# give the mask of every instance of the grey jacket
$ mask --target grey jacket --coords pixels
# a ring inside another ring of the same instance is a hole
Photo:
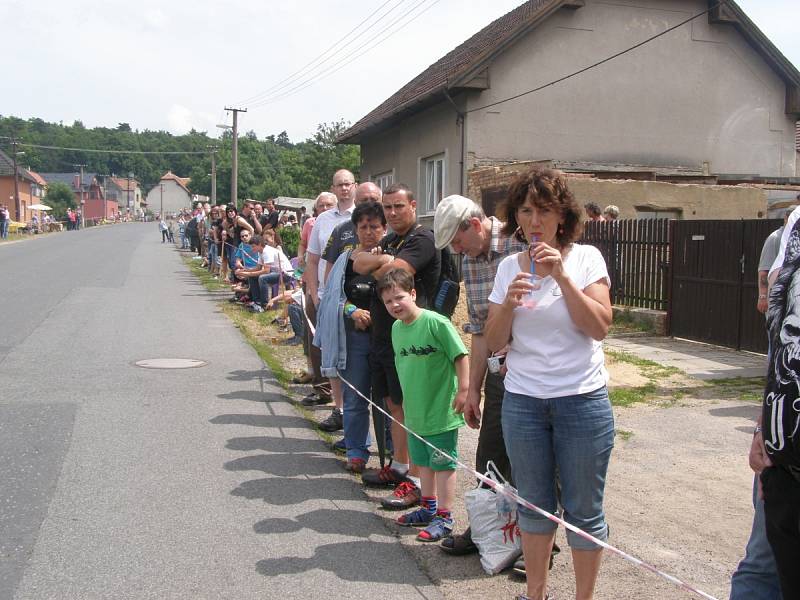
[[[347,251],[338,257],[329,274],[318,309],[316,329],[313,340],[313,344],[321,349],[321,363],[320,372],[325,377],[338,377],[338,371],[345,369],[347,364],[346,335],[343,312],[346,301],[346,296],[344,290],[344,282],[347,263],[352,251]]]

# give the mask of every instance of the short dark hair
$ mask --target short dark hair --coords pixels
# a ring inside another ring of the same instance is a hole
[[[598,204],[593,202],[589,202],[584,205],[585,212],[590,216],[600,216],[602,213],[602,211]]]
[[[250,240],[250,245],[264,246],[264,240],[262,235],[253,235]]]
[[[413,191],[406,184],[400,183],[393,183],[383,190],[383,196],[384,196],[401,192],[405,192],[405,194],[409,201],[416,200]]]
[[[357,227],[359,222],[364,218],[373,219],[371,218],[376,218],[380,220],[382,225],[386,226],[386,220],[382,205],[380,202],[368,201],[355,206],[351,218],[353,225]]]
[[[383,292],[391,289],[397,287],[407,292],[411,292],[414,288],[414,277],[402,268],[396,268],[389,271],[377,282],[376,289],[376,293],[380,298]]]
[[[499,207],[498,212],[505,223],[503,230],[504,235],[514,235],[519,227],[517,220],[517,210],[529,199],[536,208],[556,210],[564,220],[556,235],[557,242],[563,247],[578,239],[581,234],[581,212],[572,193],[568,188],[566,178],[562,171],[535,166],[526,172],[518,175],[511,184],[506,201]]]

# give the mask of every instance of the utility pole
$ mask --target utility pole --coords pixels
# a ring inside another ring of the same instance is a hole
[[[84,169],[87,165],[85,164],[75,164],[72,166],[80,168],[80,172],[78,185],[79,195],[79,206],[81,213],[81,221],[80,225],[81,229],[85,229],[85,201],[83,189]]]
[[[225,110],[233,112],[232,143],[231,166],[231,201],[237,208],[239,207],[238,198],[238,112],[247,112],[247,109],[225,107]]]
[[[163,204],[163,198],[164,184],[159,184],[160,190],[160,219],[162,220],[164,219]]]
[[[217,200],[216,177],[216,156],[217,146],[209,146],[211,157],[211,205],[216,207]]]
[[[132,210],[133,206],[131,199],[131,181],[134,177],[134,173],[128,173],[127,190],[127,204],[128,214],[130,214],[134,211]]]
[[[26,222],[22,215],[21,199],[19,193],[18,169],[17,162],[17,147],[19,140],[13,137],[11,141],[12,147],[14,182],[14,191],[15,207],[18,221],[24,223]]]

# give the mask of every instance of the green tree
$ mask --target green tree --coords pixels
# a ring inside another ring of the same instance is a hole
[[[51,216],[59,220],[65,217],[67,209],[76,207],[76,199],[71,189],[67,184],[60,182],[56,182],[48,185],[46,194],[44,198],[44,203],[52,208]]]

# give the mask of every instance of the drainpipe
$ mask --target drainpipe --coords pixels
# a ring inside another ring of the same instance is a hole
[[[465,160],[465,129],[466,113],[460,110],[450,95],[447,89],[444,89],[444,95],[453,107],[457,115],[457,124],[460,125],[461,131],[461,140],[460,159],[459,163],[460,167],[459,171],[460,175],[459,194],[463,196],[464,194],[464,182]]]

